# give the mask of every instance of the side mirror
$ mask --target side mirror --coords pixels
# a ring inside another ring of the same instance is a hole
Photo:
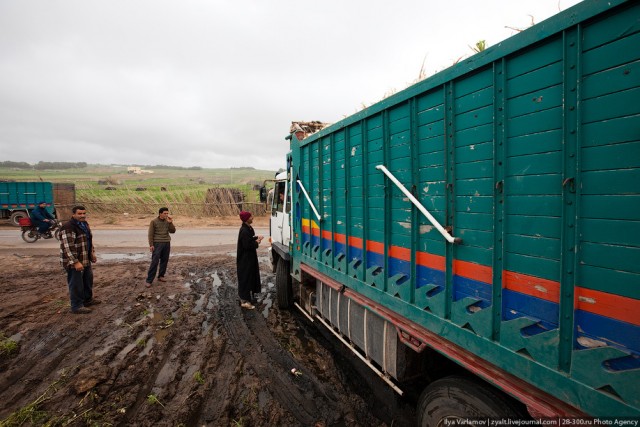
[[[267,192],[268,194],[266,187],[264,187],[264,186],[260,188],[259,194],[260,202],[264,203],[265,202],[267,201]]]

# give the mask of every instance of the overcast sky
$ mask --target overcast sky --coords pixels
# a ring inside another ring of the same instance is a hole
[[[252,166],[258,169],[278,170],[283,164],[289,143],[284,140],[292,120],[335,122],[382,99],[388,93],[403,89],[418,77],[423,61],[428,76],[453,64],[458,58],[472,54],[469,46],[484,38],[490,46],[516,33],[512,28],[528,28],[532,15],[537,23],[579,2],[575,0],[384,0],[173,0],[0,0],[0,160],[35,162],[44,161],[220,167]]]

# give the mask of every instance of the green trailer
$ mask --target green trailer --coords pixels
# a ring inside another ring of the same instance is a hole
[[[291,133],[286,177],[290,239],[272,243],[279,306],[294,304],[315,321],[328,327],[399,393],[420,384],[419,414],[421,425],[444,425],[445,419],[540,417],[569,422],[579,417],[638,419],[640,411],[640,1],[587,0],[354,115],[308,136],[301,128]]]
[[[9,220],[12,225],[19,226],[19,220],[23,218],[27,218],[32,210],[37,207],[39,202],[44,201],[47,203],[47,209],[50,213],[55,214],[53,184],[50,182],[0,182],[0,218]]]

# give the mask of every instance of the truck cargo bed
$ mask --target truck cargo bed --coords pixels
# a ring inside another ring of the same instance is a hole
[[[332,279],[428,333],[434,334],[479,360],[528,383],[533,388],[592,416],[640,416],[640,101],[640,3],[633,1],[587,1],[305,139],[292,138],[292,276],[303,281],[303,267]],[[425,209],[438,224],[428,220]]]

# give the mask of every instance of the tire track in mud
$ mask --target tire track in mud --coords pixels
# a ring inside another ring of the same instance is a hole
[[[261,262],[263,291],[256,311],[244,311],[238,305],[234,258],[225,255],[172,259],[170,266],[172,281],[147,289],[141,286],[147,262],[125,262],[102,265],[96,272],[96,297],[104,301],[87,316],[68,315],[60,302],[68,302],[63,277],[54,289],[42,286],[58,266],[52,266],[39,280],[36,276],[26,277],[19,284],[32,304],[13,309],[10,316],[0,317],[7,333],[23,333],[18,356],[0,361],[0,419],[31,403],[48,390],[47,400],[40,408],[59,424],[82,412],[85,424],[150,426],[171,425],[250,425],[255,426],[348,425],[379,424],[367,412],[361,400],[340,384],[340,377],[330,362],[331,354],[307,342],[296,341],[312,339],[298,328],[291,314],[271,309],[271,302],[275,299],[270,266]],[[293,376],[290,371],[293,366],[303,372],[302,376]],[[162,405],[149,401],[149,395],[154,395]],[[0,308],[9,307],[9,302],[0,301]],[[16,306],[20,300],[11,299],[10,304]],[[316,359],[315,350],[323,353]]]
[[[163,407],[163,412],[171,412],[181,419],[189,418],[193,406],[198,406],[198,402],[202,397],[199,385],[193,378],[193,374],[198,371],[208,354],[207,350],[211,347],[211,336],[202,325],[208,321],[208,314],[201,310],[202,302],[212,300],[214,292],[205,285],[207,281],[201,269],[188,272],[192,276],[197,276],[197,282],[204,280],[202,284],[192,284],[188,293],[178,295],[175,299],[169,315],[165,313],[164,318],[171,318],[172,325],[156,355],[147,364],[145,381],[139,385],[135,394],[135,402],[127,411],[126,419],[128,424],[143,419],[153,423],[170,425],[172,421],[163,422],[158,412],[149,405],[149,395],[157,396]],[[161,330],[163,317],[160,315],[161,321],[146,327],[151,330],[151,340],[159,341],[157,334]],[[202,343],[204,338],[205,347],[201,350],[198,345]]]
[[[257,310],[245,311],[240,308],[236,296],[237,288],[226,286],[221,289],[222,298],[226,303],[221,308],[221,322],[228,334],[230,340],[234,342],[236,348],[246,350],[241,352],[241,357],[246,360],[245,364],[258,371],[262,378],[267,380],[265,386],[283,407],[287,409],[296,420],[303,425],[313,425],[320,421],[330,424],[334,424],[340,411],[337,410],[336,399],[326,387],[321,386],[317,379],[313,380],[309,373],[299,377],[292,374],[290,368],[300,365],[291,355],[283,350],[273,336],[262,316]]]
[[[226,415],[230,413],[229,407],[230,397],[229,399],[230,387],[235,370],[218,370],[218,366],[231,366],[237,362],[226,350],[226,338],[221,336],[217,344],[212,343],[208,343],[207,348],[209,356],[204,362],[202,366],[202,372],[206,379],[205,387],[204,391],[191,411],[189,425],[200,425],[204,422],[221,421],[225,419],[224,424],[230,425]]]
[[[163,404],[163,412],[175,414],[174,420],[190,420],[187,425],[195,424],[194,420],[198,419],[203,407],[210,401],[218,402],[218,399],[209,399],[219,366],[228,363],[226,340],[216,331],[219,326],[216,319],[219,299],[217,287],[221,284],[216,271],[209,268],[198,267],[189,271],[187,283],[190,290],[175,300],[172,312],[176,327],[172,327],[162,350],[162,354],[157,356],[152,369],[146,371],[148,376],[138,389],[135,396],[135,402],[127,411],[127,422],[144,419],[154,423],[170,425],[172,422],[164,420],[148,404],[148,396],[152,394],[158,397]],[[227,419],[226,414],[233,412],[223,405],[216,405],[213,412],[216,420]],[[224,382],[226,390],[233,386],[232,375],[227,374],[228,380]],[[201,374],[200,381],[193,379],[196,372]],[[231,425],[230,418],[224,424]],[[232,404],[233,399],[225,399]],[[219,393],[212,395],[219,397]]]
[[[175,303],[182,306],[188,300],[199,315],[189,317],[189,322],[181,327],[188,333],[171,334],[171,343],[166,345],[156,367],[146,370],[147,378],[137,391],[134,405],[127,410],[127,421],[144,420],[162,425],[162,418],[148,406],[147,395],[155,390],[165,405],[163,412],[176,411],[179,420],[189,420],[188,425],[232,425],[243,422],[248,417],[254,425],[326,425],[345,424],[356,419],[353,412],[340,396],[333,392],[332,386],[317,379],[307,367],[285,350],[272,331],[260,311],[245,311],[240,308],[236,294],[235,273],[229,266],[219,265],[216,270],[199,268],[189,272],[192,283],[190,293]],[[158,386],[158,378],[172,358],[169,354],[179,351],[189,355],[174,371],[192,372],[197,369],[204,374],[205,382],[199,388],[187,374],[177,380],[174,391]],[[291,367],[302,367],[303,375],[298,377],[291,374]]]
[[[212,280],[211,286],[205,297],[199,296],[196,304],[200,306],[205,318],[202,324],[202,329],[206,339],[199,366],[204,378],[203,388],[189,414],[189,425],[201,425],[211,423],[218,425],[232,425],[236,411],[234,407],[240,393],[236,382],[242,369],[242,361],[236,357],[229,345],[229,340],[225,329],[221,327],[220,316],[220,308],[227,302],[221,299],[220,288],[229,275],[225,272],[233,262],[228,262],[203,271],[191,272],[196,277],[206,277]],[[192,289],[196,290],[202,287],[197,278]]]
[[[198,425],[234,425],[245,422],[245,418],[250,418],[255,425],[291,425],[294,421],[281,406],[279,402],[266,395],[261,388],[264,384],[264,369],[258,369],[246,355],[260,349],[245,346],[248,341],[239,339],[237,327],[241,325],[239,317],[240,311],[235,295],[238,289],[230,284],[235,283],[235,262],[232,258],[228,263],[218,265],[215,271],[204,272],[205,276],[214,277],[211,294],[206,305],[206,322],[212,330],[202,365],[202,369],[207,379],[203,395],[198,404],[192,411],[189,424]],[[200,271],[196,276],[203,276]]]
[[[12,389],[12,393],[3,403],[3,407],[9,407],[32,393],[34,389],[46,390],[46,382],[54,382],[53,378],[57,371],[73,371],[77,369],[68,369],[67,363],[72,356],[81,352],[82,344],[91,336],[91,331],[82,330],[78,333],[70,333],[61,326],[57,325],[52,329],[47,330],[35,338],[23,344],[25,357],[19,364],[3,374],[0,380],[0,390]],[[45,378],[41,376],[43,372],[48,374]],[[71,314],[65,314],[62,316],[71,316]],[[61,374],[62,378],[67,374]]]

